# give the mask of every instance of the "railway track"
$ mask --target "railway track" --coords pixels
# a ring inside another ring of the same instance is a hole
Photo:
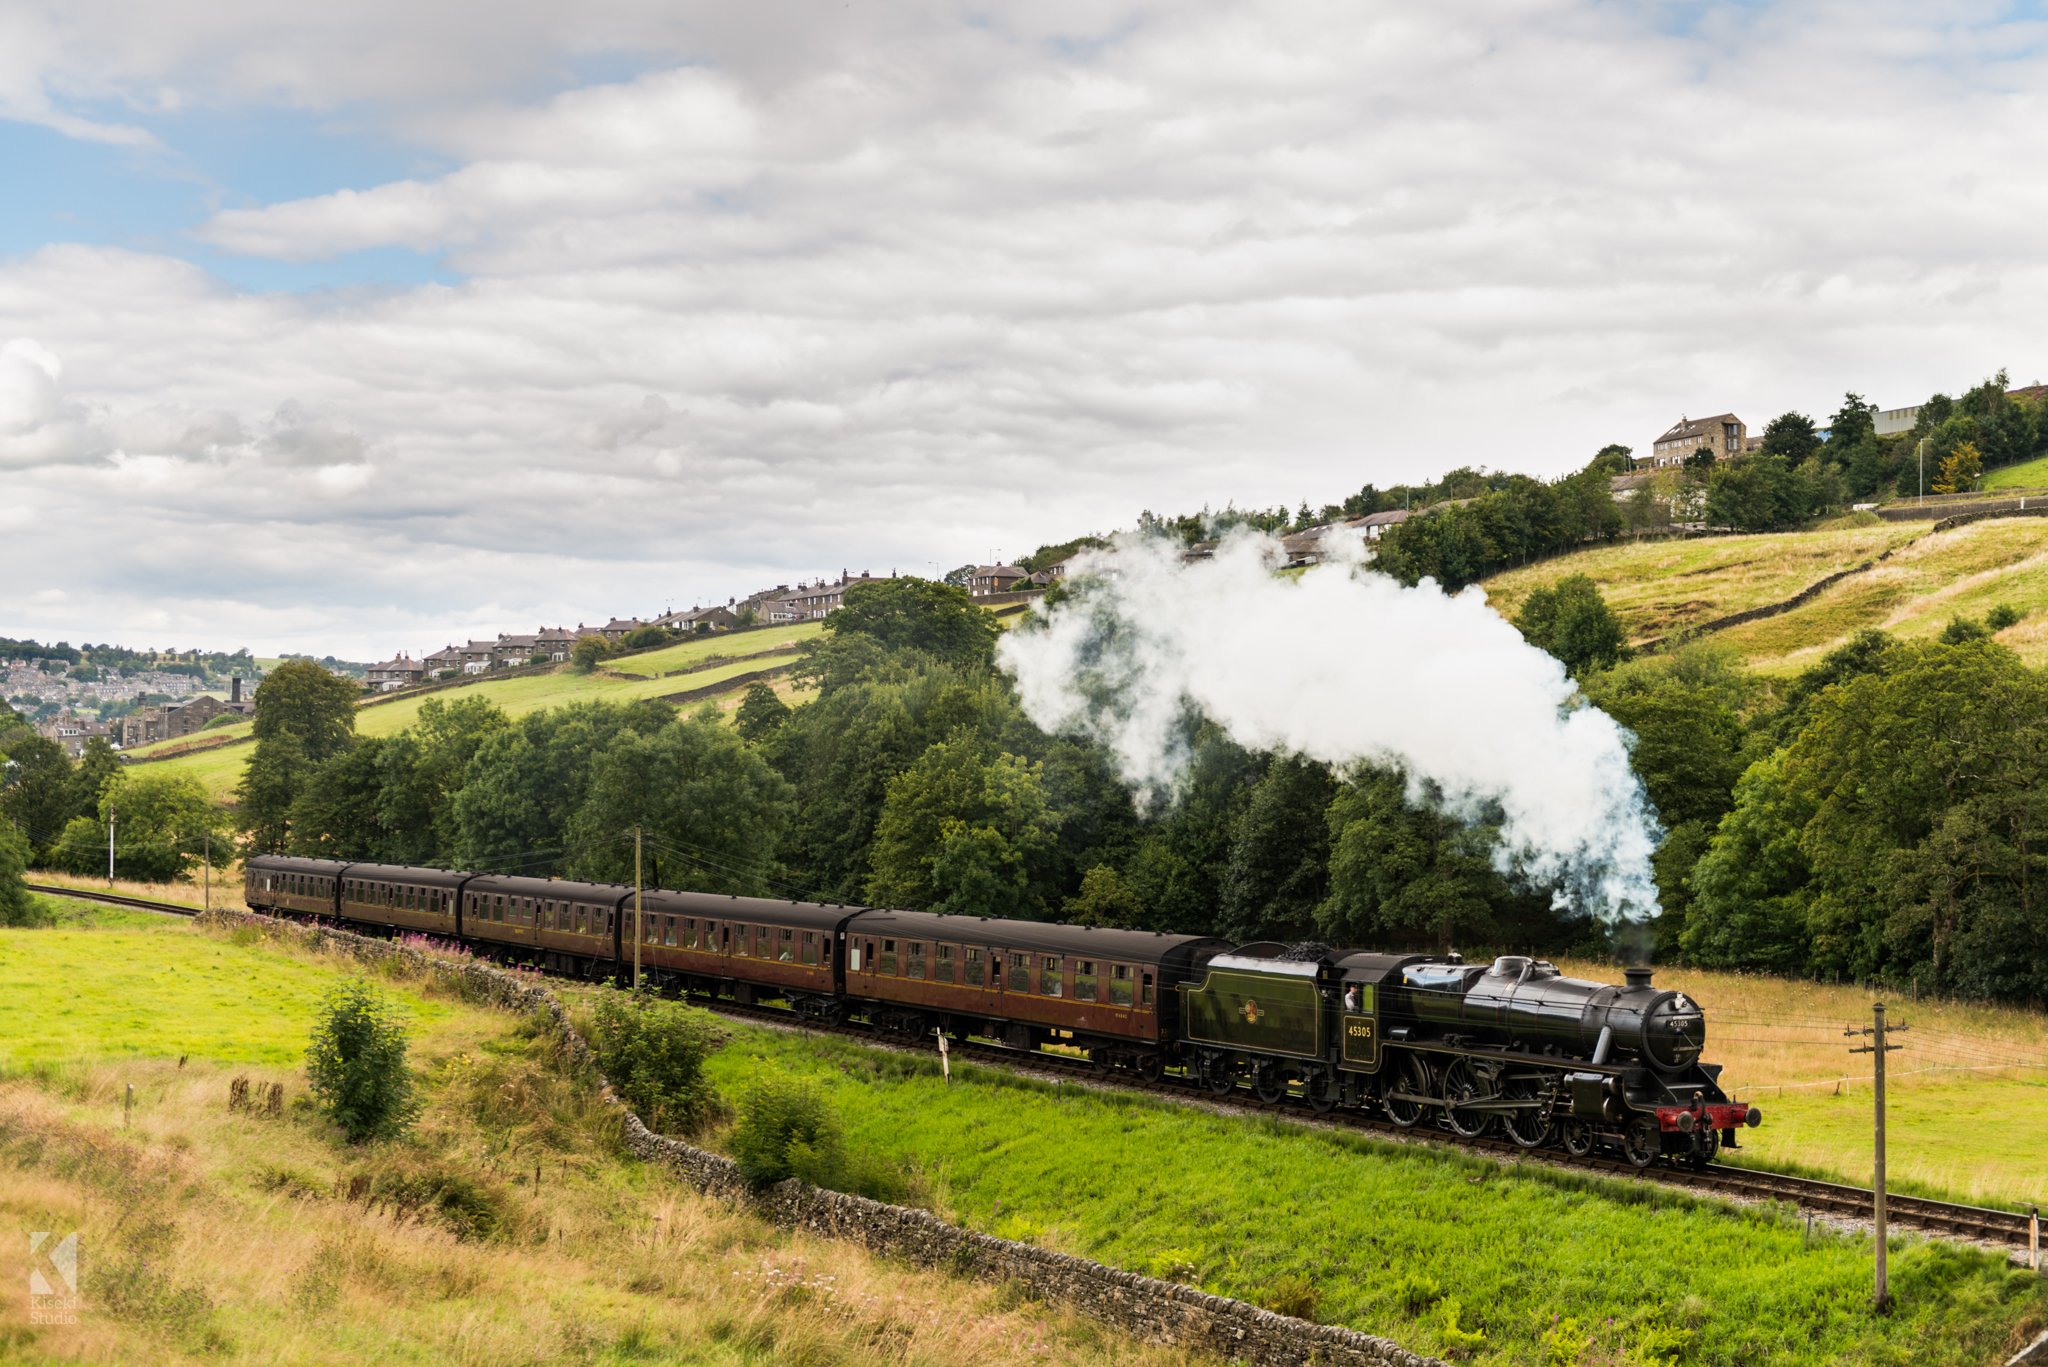
[[[1085,1059],[1060,1054],[1020,1050],[982,1040],[964,1040],[950,1047],[954,1057],[1009,1068],[1027,1068],[1087,1083],[1236,1109],[1245,1114],[1281,1115],[1388,1137],[1627,1180],[1644,1180],[1751,1200],[1784,1200],[1817,1215],[1854,1220],[1874,1219],[1872,1190],[1715,1163],[1700,1169],[1656,1166],[1642,1169],[1595,1153],[1578,1159],[1558,1149],[1526,1150],[1504,1140],[1470,1139],[1420,1126],[1405,1129],[1383,1118],[1343,1109],[1320,1113],[1293,1096],[1271,1105],[1260,1101],[1245,1087],[1219,1095],[1204,1086],[1170,1073],[1153,1082],[1112,1071],[1101,1071]],[[2028,1215],[1887,1192],[1887,1220],[1932,1232],[2010,1248],[2027,1249],[2031,1235]],[[690,994],[685,1000],[730,1017],[783,1025],[911,1051],[936,1053],[936,1045],[883,1034],[861,1021],[830,1025],[800,1019],[794,1011]],[[180,916],[197,916],[196,908],[74,888],[30,884],[30,891]]]

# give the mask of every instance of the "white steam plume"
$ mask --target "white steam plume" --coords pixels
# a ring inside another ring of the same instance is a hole
[[[1046,629],[1011,632],[1000,645],[1000,661],[1016,676],[1025,711],[1046,730],[1089,733],[1113,750],[1125,780],[1145,795],[1173,794],[1189,760],[1180,723],[1189,704],[1251,749],[1284,749],[1338,765],[1361,760],[1401,765],[1409,776],[1411,800],[1433,783],[1448,811],[1468,820],[1495,806],[1501,819],[1498,867],[1521,881],[1559,889],[1558,900],[1611,921],[1645,919],[1659,908],[1650,860],[1661,834],[1630,765],[1624,730],[1602,711],[1574,703],[1574,689],[1559,661],[1529,644],[1472,589],[1449,597],[1430,579],[1411,589],[1362,566],[1363,542],[1347,536],[1337,559],[1292,580],[1272,573],[1280,547],[1271,537],[1244,535],[1226,540],[1213,560],[1185,566],[1168,543],[1132,539],[1074,562],[1075,599],[1049,611]]]

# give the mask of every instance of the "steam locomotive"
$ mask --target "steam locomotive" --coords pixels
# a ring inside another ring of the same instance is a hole
[[[635,968],[658,988],[757,1002],[782,999],[802,1017],[827,1022],[862,1017],[878,1032],[906,1039],[979,1036],[1025,1051],[1056,1044],[1083,1050],[1098,1068],[1155,1080],[1172,1067],[1221,1096],[1245,1086],[1267,1104],[1297,1095],[1319,1112],[1346,1106],[1380,1112],[1399,1127],[1438,1125],[1471,1139],[1498,1133],[1524,1149],[1558,1146],[1577,1156],[1605,1147],[1641,1167],[1663,1160],[1704,1166],[1762,1116],[1721,1091],[1718,1065],[1703,1062],[1705,1015],[1684,993],[1653,988],[1650,969],[1626,969],[1622,987],[1565,977],[1550,963],[1513,955],[1470,966],[1458,956],[1383,953],[1264,943],[1235,946],[1215,938],[833,904],[784,901],[519,876],[282,857],[254,857],[246,865],[244,898],[253,910],[327,917],[378,933],[419,933],[459,941],[491,957],[588,978],[628,978]]]

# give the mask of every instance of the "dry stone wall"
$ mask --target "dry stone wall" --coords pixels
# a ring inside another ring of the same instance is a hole
[[[1146,1341],[1214,1352],[1233,1362],[1270,1367],[1446,1367],[1439,1360],[1415,1354],[1384,1338],[1284,1316],[1247,1303],[952,1225],[929,1213],[787,1181],[762,1192],[750,1191],[733,1160],[650,1131],[605,1083],[605,1101],[620,1107],[628,1147],[639,1159],[664,1165],[705,1194],[748,1206],[779,1227],[858,1244],[876,1254],[987,1281],[1020,1283],[1036,1298],[1061,1304]],[[308,948],[331,950],[367,963],[397,959],[415,971],[452,982],[468,997],[515,1012],[543,1012],[560,1027],[572,1061],[596,1070],[595,1055],[574,1029],[560,1001],[536,978],[478,961],[458,961],[355,933],[266,917],[214,912],[200,919],[232,925],[252,922],[296,938]]]

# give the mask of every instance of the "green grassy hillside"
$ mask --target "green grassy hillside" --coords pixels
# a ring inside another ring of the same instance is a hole
[[[818,624],[804,624],[687,643],[619,660],[617,668],[582,675],[566,665],[546,674],[507,678],[482,677],[463,686],[386,701],[370,700],[358,711],[357,732],[371,736],[388,736],[413,725],[423,704],[430,699],[453,701],[481,694],[513,716],[577,701],[623,702],[699,689],[792,661],[786,652],[760,657],[817,634]],[[146,773],[184,773],[198,779],[217,800],[230,797],[254,748],[238,745],[183,753],[150,766]],[[138,748],[131,753],[139,757],[190,746],[194,737]],[[246,737],[253,723],[245,721],[207,731],[205,736]],[[707,669],[691,669],[717,654],[730,659]]]
[[[1715,638],[1737,647],[1761,670],[1778,674],[1802,669],[1861,629],[1876,626],[1910,640],[1937,635],[1956,614],[1981,618],[1990,607],[2005,602],[2029,615],[1998,637],[2034,665],[2048,664],[2048,519],[2014,518],[1984,521],[1934,535],[1930,523],[1891,523],[1772,535],[1717,537],[1606,547],[1544,562],[1485,581],[1489,602],[1510,617],[1531,589],[1577,572],[1592,576],[1637,642],[1790,598],[1812,583],[1890,552],[1889,558],[1843,580],[1791,612],[1715,633]]]

